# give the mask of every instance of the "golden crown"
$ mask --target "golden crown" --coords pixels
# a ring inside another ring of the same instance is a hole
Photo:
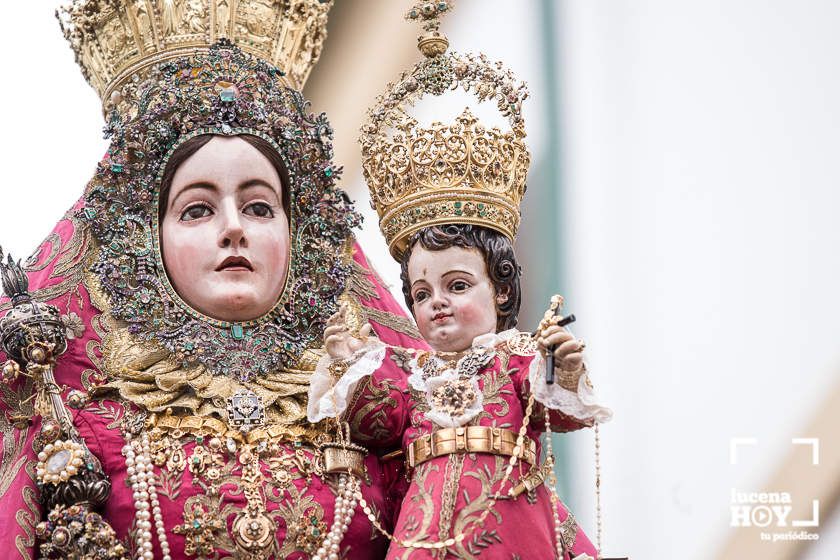
[[[438,32],[438,17],[451,8],[451,2],[424,2],[417,4],[406,17],[424,20],[426,34],[419,38],[418,46],[426,58],[391,83],[369,111],[360,139],[363,155],[363,173],[371,194],[372,205],[380,217],[380,227],[393,256],[399,260],[411,235],[422,228],[447,223],[463,223],[489,227],[514,240],[520,221],[520,204],[525,192],[530,155],[524,141],[525,133],[520,107],[528,95],[526,86],[499,63],[492,63],[483,55],[447,53],[448,41]],[[426,94],[439,95],[459,87],[483,101],[493,99],[512,127],[509,131],[485,127],[467,108],[450,124],[435,122],[429,127],[421,127],[405,110]]]
[[[327,15],[333,0],[75,0],[56,11],[63,31],[70,43],[86,79],[99,94],[107,111],[113,93],[134,76],[151,66],[161,62],[206,51],[218,40],[228,39],[243,50],[275,66],[285,73],[284,80],[290,87],[301,89],[320,54],[326,35]]]

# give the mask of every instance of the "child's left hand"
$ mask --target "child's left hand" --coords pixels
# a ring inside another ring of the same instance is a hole
[[[582,339],[578,339],[563,327],[555,325],[550,325],[538,333],[537,342],[540,352],[545,356],[547,347],[554,345],[555,369],[563,372],[570,373],[582,370],[584,365],[582,352],[585,347],[585,343]]]
[[[324,333],[324,346],[329,356],[335,360],[344,360],[348,359],[357,351],[362,348],[372,330],[371,326],[368,322],[361,328],[356,336],[350,333],[347,323],[347,305],[343,303],[339,306],[339,310],[328,319]]]

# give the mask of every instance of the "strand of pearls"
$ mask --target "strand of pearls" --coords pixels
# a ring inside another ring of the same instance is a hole
[[[164,560],[171,560],[170,549],[167,538],[155,482],[150,445],[148,434],[144,433],[139,440],[127,437],[128,442],[121,450],[126,459],[126,465],[133,496],[135,508],[135,522],[136,534],[135,539],[137,555],[136,560],[154,560],[151,528],[153,519]]]
[[[596,491],[596,508],[597,530],[596,543],[597,541],[597,548],[600,554],[602,542],[602,522],[601,495],[601,472],[600,449],[600,440],[599,425],[596,421],[594,428],[595,432],[595,445]]]
[[[339,560],[339,548],[353,518],[358,501],[356,495],[360,490],[361,486],[360,481],[357,477],[346,474],[340,474],[338,486],[339,491],[335,503],[335,509],[332,527],[311,560]]]
[[[555,460],[553,451],[552,436],[549,410],[545,407],[545,423],[546,461],[551,467],[549,471],[547,483],[552,504],[552,511],[556,553],[558,559],[564,558],[565,548],[562,532],[562,525],[559,516],[559,512],[561,501],[556,491],[557,479],[554,470],[554,464]]]

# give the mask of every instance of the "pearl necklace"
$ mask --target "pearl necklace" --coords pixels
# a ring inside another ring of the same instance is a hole
[[[565,544],[563,540],[562,524],[559,518],[559,513],[562,503],[556,489],[557,485],[557,481],[554,469],[554,455],[552,441],[552,435],[549,409],[546,407],[544,412],[545,426],[546,461],[550,462],[551,466],[548,477],[547,484],[549,491],[550,500],[552,504],[552,513],[555,542],[555,546],[557,558],[563,558],[565,551]],[[569,511],[568,515],[572,515]]]
[[[360,490],[361,485],[358,477],[347,474],[340,474],[338,488],[338,495],[335,502],[333,526],[310,560],[339,560],[339,554],[340,544],[346,533],[353,518],[358,501],[356,495]]]
[[[135,540],[137,552],[136,560],[154,560],[150,518],[154,518],[154,523],[164,560],[172,560],[156,489],[148,434],[143,433],[139,441],[128,436],[128,442],[121,450],[126,459],[126,464],[134,500],[136,535]],[[338,495],[335,502],[333,525],[311,560],[339,560],[340,545],[352,521],[358,502],[356,496],[360,493],[361,483],[357,477],[344,473],[339,477],[338,488]]]
[[[153,519],[164,560],[172,560],[155,483],[155,476],[153,468],[149,438],[148,434],[144,433],[139,440],[133,439],[131,435],[126,436],[128,442],[121,450],[126,459],[126,465],[133,494],[135,509],[135,526],[136,560],[154,560],[150,519]]]

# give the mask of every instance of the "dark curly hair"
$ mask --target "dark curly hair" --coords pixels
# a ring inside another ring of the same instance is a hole
[[[414,247],[419,243],[428,251],[440,251],[451,247],[472,248],[477,249],[482,255],[491,281],[497,295],[507,295],[506,302],[496,304],[497,314],[497,332],[516,327],[521,301],[521,293],[520,282],[521,268],[517,262],[513,247],[509,239],[501,233],[485,227],[466,224],[451,224],[427,227],[413,234],[409,240],[408,246],[401,259],[401,276],[403,293],[409,309],[413,309],[414,301],[411,294],[408,265]]]

